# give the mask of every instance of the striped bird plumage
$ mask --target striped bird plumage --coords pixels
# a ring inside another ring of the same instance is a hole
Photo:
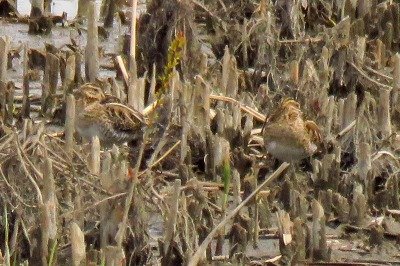
[[[304,121],[302,112],[300,109],[300,105],[292,99],[283,101],[274,113],[267,120],[263,130],[264,143],[268,152],[277,159],[290,162],[300,160],[310,156],[315,153],[317,149],[317,145],[321,140],[321,134],[317,125],[312,121]]]
[[[120,143],[127,142],[138,139],[143,135],[143,129],[147,124],[146,117],[138,111],[126,105],[120,103],[118,98],[103,93],[101,89],[84,86],[76,95],[81,98],[76,99],[85,105],[82,111],[78,113],[76,121],[76,129],[81,136],[88,139],[98,136],[101,141],[106,144]]]

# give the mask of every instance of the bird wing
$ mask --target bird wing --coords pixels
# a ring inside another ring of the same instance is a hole
[[[110,118],[110,122],[114,125],[114,127],[120,130],[127,131],[136,130],[147,124],[145,116],[138,111],[125,105],[118,103],[105,103],[104,106],[109,118]]]

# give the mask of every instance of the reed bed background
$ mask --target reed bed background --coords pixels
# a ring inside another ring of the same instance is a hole
[[[0,31],[0,104],[1,129],[0,150],[0,176],[2,216],[0,231],[2,259],[5,264],[27,263],[31,265],[191,265],[219,263],[254,265],[333,265],[345,262],[360,265],[400,263],[398,241],[400,230],[399,170],[400,126],[399,92],[400,84],[400,7],[397,1],[263,0],[219,1],[197,0],[150,0],[145,3],[146,10],[136,18],[137,2],[104,1],[99,17],[93,1],[81,1],[77,18],[69,20],[64,16],[50,15],[41,1],[33,1],[31,17],[20,16],[13,8],[12,1],[0,1],[9,12],[2,12],[2,23],[23,23],[31,34],[50,34],[59,29],[71,33],[62,46],[48,44],[32,49],[29,42],[18,44]],[[85,82],[92,82],[130,106],[149,115],[151,124],[143,133],[143,140],[135,144],[107,147],[96,138],[88,142],[81,139],[74,130],[76,107],[73,92]],[[308,119],[316,121],[323,133],[323,142],[312,158],[290,164],[278,162],[265,151],[261,131],[265,120],[286,97],[296,99]],[[21,69],[15,69],[19,59]]]

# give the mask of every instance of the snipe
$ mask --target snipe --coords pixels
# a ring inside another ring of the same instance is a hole
[[[138,139],[143,135],[143,129],[147,124],[146,118],[141,113],[126,105],[119,103],[117,99],[114,97],[104,94],[102,90],[96,86],[85,84],[75,93],[77,100],[77,109],[76,128],[78,133],[83,137],[89,139],[98,136],[101,142],[107,144],[120,143],[127,142]]]
[[[266,122],[263,131],[264,142],[267,150],[272,156],[282,161],[291,162],[300,160],[308,157],[315,153],[317,149],[317,145],[321,140],[321,134],[317,125],[312,121],[304,121],[302,112],[301,112],[299,103],[291,99],[283,101],[277,109]]]

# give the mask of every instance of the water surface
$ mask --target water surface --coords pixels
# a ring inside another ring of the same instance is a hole
[[[55,15],[61,15],[65,11],[68,15],[68,19],[72,19],[76,16],[77,12],[78,0],[53,0],[52,5],[52,13]],[[29,15],[30,13],[31,8],[31,4],[29,0],[17,0],[17,8],[19,12],[23,15]],[[100,0],[95,1],[100,5]]]

